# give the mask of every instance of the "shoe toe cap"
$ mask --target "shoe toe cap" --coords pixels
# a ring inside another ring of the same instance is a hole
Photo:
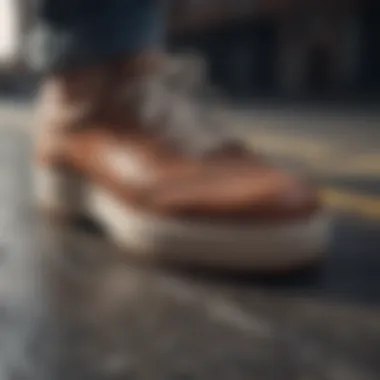
[[[150,200],[151,205],[156,211],[176,216],[180,216],[204,218],[240,218],[262,221],[279,221],[306,218],[320,209],[320,202],[316,189],[305,181],[297,177],[275,171],[265,172],[256,171],[252,173],[237,173],[221,176],[200,178],[168,184],[156,190]]]

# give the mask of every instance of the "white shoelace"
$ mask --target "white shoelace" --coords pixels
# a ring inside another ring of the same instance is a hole
[[[226,123],[211,96],[207,97],[207,86],[204,61],[196,56],[191,55],[172,58],[161,73],[140,78],[127,86],[125,95],[136,110],[144,125],[152,129],[159,128],[157,132],[164,138],[177,145],[184,151],[194,155],[204,155],[219,150],[232,139],[228,132]]]

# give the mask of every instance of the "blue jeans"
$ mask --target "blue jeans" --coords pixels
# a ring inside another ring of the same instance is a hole
[[[159,0],[39,0],[38,23],[32,35],[30,55],[31,63],[35,69],[45,72],[54,72],[62,70],[100,63],[105,60],[155,47],[161,43],[163,37],[164,25],[163,9],[160,7]]]

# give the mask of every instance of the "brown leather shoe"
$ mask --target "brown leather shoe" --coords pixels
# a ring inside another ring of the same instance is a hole
[[[135,58],[116,63],[100,74],[97,70],[55,78],[48,88],[57,92],[53,103],[49,97],[44,101],[64,112],[72,108],[71,116],[46,123],[37,144],[37,188],[41,206],[58,214],[86,213],[102,224],[112,239],[136,257],[219,267],[261,270],[293,269],[319,259],[326,248],[329,227],[315,190],[303,180],[267,166],[229,138],[211,115],[207,113],[190,97],[198,88],[193,80],[183,87],[178,82],[178,62],[157,65],[145,58]]]

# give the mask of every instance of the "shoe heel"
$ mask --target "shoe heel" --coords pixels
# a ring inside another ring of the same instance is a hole
[[[38,207],[44,214],[55,219],[74,219],[84,214],[83,180],[78,174],[64,169],[51,166],[37,166],[34,170],[34,181],[35,195]]]

